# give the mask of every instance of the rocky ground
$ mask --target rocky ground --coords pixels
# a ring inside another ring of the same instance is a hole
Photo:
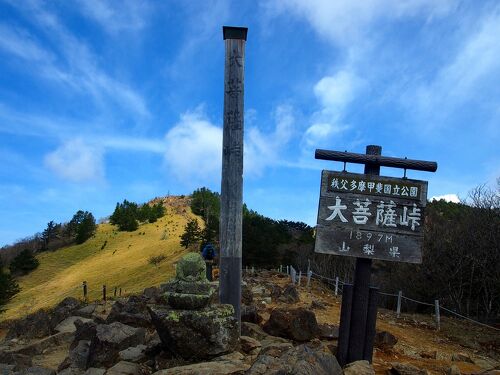
[[[335,358],[341,300],[322,284],[314,282],[310,290],[290,285],[286,275],[268,271],[246,275],[242,298],[243,303],[241,337],[239,341],[202,327],[190,327],[193,336],[180,338],[186,344],[176,346],[178,352],[171,351],[162,343],[151,318],[156,316],[159,306],[166,306],[165,295],[156,287],[148,288],[142,294],[103,303],[86,304],[68,297],[53,309],[32,314],[21,320],[12,322],[3,331],[3,338],[0,347],[0,371],[4,374],[109,374],[297,374],[500,374],[500,334],[443,317],[443,329],[438,333],[429,318],[406,316],[397,319],[391,311],[379,311],[376,346],[373,364],[358,362],[342,370]],[[184,315],[173,312],[166,315],[173,322],[182,321]],[[195,338],[195,332],[204,329],[211,338],[205,342],[203,337]],[[220,344],[218,352],[206,347],[210,342]],[[192,353],[197,344],[201,353]],[[220,352],[229,347],[228,353]]]

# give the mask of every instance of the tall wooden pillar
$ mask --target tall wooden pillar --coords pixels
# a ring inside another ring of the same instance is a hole
[[[223,37],[225,41],[224,99],[223,139],[220,224],[220,283],[219,292],[220,302],[233,305],[238,322],[241,323],[241,278],[242,256],[242,227],[243,187],[243,139],[244,117],[244,72],[245,46],[248,28],[238,27],[223,27]]]

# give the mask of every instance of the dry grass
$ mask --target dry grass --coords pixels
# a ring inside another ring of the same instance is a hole
[[[174,264],[186,251],[180,245],[179,238],[187,221],[193,217],[185,199],[171,197],[165,200],[166,215],[155,223],[142,225],[135,232],[118,232],[116,228],[108,223],[99,225],[96,235],[83,244],[72,246],[48,253],[43,253],[37,256],[41,265],[33,272],[19,279],[21,290],[6,307],[6,311],[0,316],[1,320],[17,318],[42,308],[53,306],[67,296],[82,297],[82,281],[87,281],[89,301],[100,299],[102,295],[102,285],[107,285],[108,295],[112,295],[115,287],[122,288],[122,293],[128,294],[141,291],[146,287],[158,285],[172,277],[175,271]],[[149,258],[163,254],[167,259],[156,266],[149,264]],[[106,247],[101,249],[106,240]]]

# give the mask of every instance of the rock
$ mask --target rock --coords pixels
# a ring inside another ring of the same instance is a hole
[[[288,342],[278,342],[274,341],[272,342],[264,342],[260,353],[261,355],[265,355],[273,357],[279,357],[289,350],[293,348],[293,347],[292,343]]]
[[[294,284],[288,284],[283,291],[281,295],[278,300],[287,303],[292,304],[296,303],[300,301],[300,296],[298,291]]]
[[[292,339],[298,341],[309,341],[317,335],[319,330],[315,315],[312,311],[307,310],[303,308],[289,309],[277,308],[272,311],[269,319],[263,327],[265,332],[271,335]]]
[[[311,303],[311,309],[326,309],[326,305],[322,302],[318,300],[313,300]]]
[[[258,313],[256,306],[254,305],[246,306],[248,305],[241,305],[241,321],[244,322],[248,322],[258,324],[262,321],[262,318]]]
[[[110,312],[106,319],[106,323],[118,322],[135,327],[152,327],[151,319],[148,313],[145,300],[135,296],[131,296],[126,302],[120,301],[116,301],[112,307]]]
[[[134,328],[118,322],[110,324],[103,324],[97,325],[95,336],[91,339],[89,351],[89,357],[88,366],[93,367],[109,367],[115,364],[119,358],[119,352],[125,349],[144,343],[145,337],[145,332],[144,328]]]
[[[106,370],[101,368],[90,368],[83,374],[86,375],[104,375],[106,372]]]
[[[83,307],[79,309],[75,312],[77,316],[80,316],[91,319],[92,318],[97,306],[96,304],[90,304],[88,305]]]
[[[184,256],[179,261],[176,266],[176,279],[181,281],[190,282],[207,282],[206,273],[206,265],[202,257],[199,253],[191,252]]]
[[[120,360],[125,361],[131,362],[138,363],[142,361],[146,358],[146,354],[147,346],[145,345],[139,345],[137,346],[128,348],[124,350],[119,352],[119,354]]]
[[[166,290],[165,296],[168,304],[175,309],[193,310],[205,307],[211,303],[214,293],[213,287],[208,283],[193,283],[176,280],[167,284],[165,288]]]
[[[262,345],[259,341],[251,337],[247,336],[240,336],[240,346],[242,351],[246,353],[250,353],[254,351],[256,349],[260,349]]]
[[[66,297],[52,310],[51,314],[51,327],[56,327],[60,322],[69,317],[73,315],[76,310],[82,307],[82,302],[77,299],[73,297]]]
[[[69,357],[70,366],[78,368],[86,371],[89,357],[89,353],[90,341],[86,340],[80,340],[76,347],[70,350]]]
[[[84,373],[84,371],[80,369],[72,367],[68,367],[62,370],[58,370],[57,374],[60,375],[83,375]]]
[[[394,346],[398,341],[396,337],[390,333],[386,331],[381,331],[376,333],[374,340],[374,346],[380,349],[385,350],[392,349]]]
[[[115,302],[108,300],[106,304],[93,303],[83,307],[75,311],[73,315],[81,316],[87,318],[92,319],[98,323],[105,323],[110,312],[110,307],[111,309]]]
[[[448,370],[447,368],[446,374],[449,375],[461,375],[461,371],[460,370],[456,365],[452,365]]]
[[[457,362],[461,362],[474,363],[474,362],[468,354],[464,353],[454,353],[451,358],[451,360]]]
[[[27,368],[32,366],[32,360],[31,356],[16,353],[0,351],[0,363],[8,365],[15,365],[16,370]]]
[[[160,288],[156,287],[148,287],[150,288],[145,288],[143,292],[143,296],[151,303],[160,303],[162,298],[161,293],[162,295]]]
[[[420,353],[420,357],[430,359],[436,359],[437,357],[437,351],[424,351]]]
[[[15,374],[22,375],[55,375],[56,373],[54,370],[38,366],[34,366],[22,370]]]
[[[183,366],[175,367],[155,372],[153,375],[217,375],[244,374],[251,366],[241,361],[233,360],[223,360],[221,361],[205,362]]]
[[[238,333],[237,322],[233,315],[234,311],[232,305],[215,305],[208,308],[197,310],[175,310],[158,306],[149,309],[154,324],[163,344],[170,352],[180,356],[185,359],[206,359],[234,351],[236,347],[238,338]]]
[[[85,321],[79,320],[75,320],[74,323],[76,329],[74,339],[70,346],[70,350],[74,348],[78,345],[80,341],[84,340],[91,341],[95,337],[97,329],[97,325],[94,321],[90,320]]]
[[[241,335],[249,336],[259,341],[264,339],[269,336],[259,325],[253,323],[247,322],[242,322],[241,325]]]
[[[278,374],[301,375],[341,375],[343,373],[335,357],[327,350],[322,347],[316,349],[306,345],[301,345],[290,349],[278,357],[274,357],[266,354],[261,353],[251,367],[245,374],[250,375]]]
[[[30,314],[24,318],[13,322],[6,336],[7,340],[15,338],[31,339],[36,338],[40,338],[51,335],[51,320],[50,316],[47,311],[41,310],[34,313]]]
[[[141,372],[141,368],[139,364],[124,361],[120,361],[112,367],[107,370],[106,375],[139,375]]]
[[[57,332],[64,332],[71,333],[76,332],[76,328],[75,323],[76,320],[80,320],[82,322],[87,322],[92,321],[91,319],[78,316],[70,316],[62,321],[56,326],[54,330]]]
[[[318,325],[319,331],[319,337],[323,339],[331,340],[338,339],[339,333],[339,327],[327,324],[320,324]]]
[[[14,371],[16,366],[15,365],[11,365],[2,363],[0,363],[0,373],[3,374],[10,374],[16,372]]]
[[[241,293],[241,303],[244,305],[251,305],[253,301],[253,295],[251,290],[246,283],[243,286],[242,284]]]
[[[396,363],[391,363],[392,368],[387,372],[388,374],[393,375],[426,375],[428,374],[427,370],[419,368],[410,364]]]
[[[66,344],[70,342],[73,337],[73,333],[62,332],[33,342],[29,344],[16,349],[11,352],[15,353],[22,354],[30,356],[39,355],[45,353],[48,349]]]
[[[344,375],[375,375],[375,372],[372,366],[368,361],[364,360],[360,360],[351,363],[345,366],[343,370],[344,370]]]
[[[272,284],[274,285],[271,285],[271,296],[272,300],[278,300],[281,295],[283,291],[283,290],[280,286],[276,285]]]

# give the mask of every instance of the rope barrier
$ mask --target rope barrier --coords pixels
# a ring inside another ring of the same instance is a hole
[[[430,304],[430,303],[423,302],[416,300],[410,298],[402,295],[401,297],[404,299],[406,299],[412,301],[416,303],[425,305],[433,307],[435,306],[434,304]]]
[[[440,308],[446,311],[462,318],[475,323],[495,330],[500,331],[500,329],[483,323],[479,322],[468,317],[462,315],[446,308],[442,306],[440,306]]]
[[[461,318],[480,325],[485,327],[500,331],[500,329],[481,322],[475,320],[460,314],[446,308],[440,305],[439,308]],[[319,280],[326,280],[330,282],[336,282],[336,279],[330,278],[316,273],[311,270],[311,278]],[[401,298],[411,301],[415,303],[424,305],[434,307],[437,305],[429,303],[420,301],[401,295]],[[342,286],[347,284],[338,279],[339,288],[338,289],[341,295],[342,293]],[[398,294],[385,293],[379,291],[379,294],[394,297],[398,297]]]

